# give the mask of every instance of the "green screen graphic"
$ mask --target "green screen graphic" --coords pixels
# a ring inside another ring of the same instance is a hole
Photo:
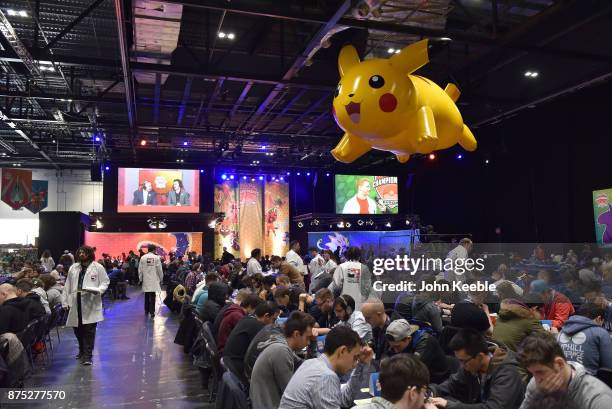
[[[335,175],[335,189],[336,213],[345,214],[398,214],[398,190],[397,177],[381,176],[351,175]]]

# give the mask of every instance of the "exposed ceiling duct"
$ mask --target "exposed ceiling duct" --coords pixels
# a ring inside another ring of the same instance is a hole
[[[183,8],[182,4],[172,4],[164,2],[147,0],[135,0],[133,12],[134,30],[134,43],[132,55],[132,61],[167,65],[171,65],[171,55],[177,47],[181,23]],[[136,72],[135,77],[138,82],[144,84],[156,84],[156,74],[152,73]],[[161,83],[164,84],[168,76],[167,74],[161,74]]]

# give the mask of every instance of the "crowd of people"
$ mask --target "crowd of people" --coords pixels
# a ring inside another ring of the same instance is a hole
[[[217,396],[220,407],[285,408],[337,408],[354,406],[373,373],[377,373],[381,392],[367,404],[366,408],[513,408],[558,407],[598,409],[608,408],[612,395],[609,385],[612,371],[612,263],[608,254],[595,255],[585,247],[582,252],[548,256],[538,247],[530,258],[520,259],[513,255],[489,271],[458,276],[451,271],[416,273],[411,279],[441,284],[459,280],[468,285],[469,291],[406,291],[394,294],[392,301],[372,288],[371,256],[352,246],[340,254],[312,248],[303,256],[300,242],[292,242],[288,253],[263,257],[260,249],[253,249],[250,259],[241,261],[225,249],[220,259],[192,253],[162,257],[155,254],[155,246],[115,257],[104,255],[96,263],[93,248],[82,247],[74,256],[66,250],[57,266],[46,251],[39,260],[13,260],[4,262],[0,288],[0,333],[21,331],[26,323],[59,303],[69,310],[67,325],[75,328],[82,364],[91,365],[96,323],[101,320],[102,309],[87,310],[109,288],[116,299],[125,299],[127,285],[143,286],[145,314],[155,317],[155,294],[166,288],[165,304],[180,317],[181,323],[175,341],[194,356],[194,363],[201,371],[203,388],[215,387],[209,378],[219,376],[205,359],[196,320],[209,328],[216,353],[221,357],[223,373]],[[447,256],[467,258],[474,245],[465,238]],[[223,393],[226,383],[238,384],[242,397]],[[477,284],[484,281],[495,283],[495,292],[479,291]]]

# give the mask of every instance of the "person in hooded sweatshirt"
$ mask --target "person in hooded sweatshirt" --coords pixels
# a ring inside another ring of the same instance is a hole
[[[220,325],[216,340],[218,351],[222,355],[226,343],[232,331],[240,319],[248,315],[253,314],[257,306],[265,302],[255,294],[251,294],[243,301],[239,304],[232,304],[225,310],[223,318]]]
[[[0,284],[0,334],[9,333],[18,334],[25,328],[30,321],[28,314],[28,310],[30,303],[30,299],[21,298],[17,296],[17,291],[16,287],[9,283]]]
[[[496,324],[493,331],[493,339],[501,342],[511,350],[516,352],[522,340],[533,333],[542,332],[544,329],[539,319],[539,313],[535,313],[524,303],[517,299],[508,298],[502,301]]]
[[[413,297],[412,308],[412,318],[421,321],[430,323],[433,330],[438,334],[442,333],[443,328],[441,316],[441,312],[438,306],[434,304],[435,294],[428,292],[422,292]],[[431,284],[435,282],[435,276],[430,276],[426,278],[423,278],[423,282]]]
[[[200,316],[203,321],[213,323],[215,320],[221,309],[225,304],[228,293],[228,288],[223,282],[212,282],[208,290],[208,298],[203,307]]]
[[[612,368],[612,341],[609,336],[607,331],[602,327],[605,317],[606,311],[598,305],[592,303],[582,304],[576,315],[569,318],[564,324],[558,336],[558,341],[567,361],[577,362],[583,365],[589,374],[595,375],[600,368]]]
[[[519,372],[519,365],[513,352],[486,340],[483,334],[473,329],[466,328],[459,331],[451,340],[449,345],[460,363],[460,369],[447,380],[441,384],[432,386],[437,396],[431,400],[437,407],[452,409],[485,409],[489,408],[506,409],[518,409],[524,397],[525,388]]]
[[[28,316],[28,320],[31,321],[47,314],[44,304],[46,302],[48,307],[48,302],[40,297],[38,293],[32,291],[34,286],[31,280],[23,278],[16,282],[17,296],[26,300],[28,303],[26,307],[26,311]]]

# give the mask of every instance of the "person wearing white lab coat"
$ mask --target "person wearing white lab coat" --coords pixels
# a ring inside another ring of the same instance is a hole
[[[300,243],[297,241],[292,241],[290,247],[290,251],[286,253],[285,260],[288,263],[296,267],[299,272],[303,275],[307,275],[306,267],[303,262],[302,258],[299,254],[300,248]]]
[[[95,261],[95,256],[93,248],[83,245],[77,252],[78,261],[70,267],[62,295],[62,304],[65,309],[69,309],[66,325],[73,328],[79,344],[79,353],[77,357],[83,365],[91,365],[95,340],[97,323],[104,320],[103,316],[102,295],[106,290],[110,282],[104,267]]]
[[[163,279],[163,271],[161,261],[159,256],[155,254],[156,246],[152,244],[149,244],[147,253],[143,255],[140,259],[138,270],[139,280],[142,284],[142,290],[145,296],[144,309],[145,307],[145,315],[149,313],[153,319],[155,315],[156,295],[157,292],[161,292],[161,283]]]

